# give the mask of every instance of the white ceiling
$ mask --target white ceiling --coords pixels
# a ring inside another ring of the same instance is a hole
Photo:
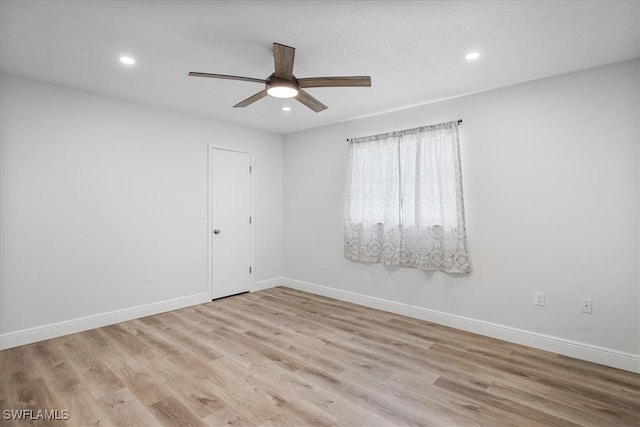
[[[638,57],[639,53],[639,1],[198,1],[0,1],[0,64],[3,71],[147,103],[179,109],[247,126],[284,134],[368,115]],[[307,90],[330,108],[317,114],[295,101],[267,98],[241,110],[231,106],[263,88],[262,84],[188,77],[189,70],[264,78],[273,72],[272,45],[273,41],[296,47],[294,74],[298,77],[346,75],[372,75],[372,88],[316,88]],[[134,56],[138,62],[134,67],[124,67],[117,59],[125,53]],[[478,51],[483,56],[472,64],[464,59],[465,53]],[[281,110],[282,106],[293,107],[287,114]]]

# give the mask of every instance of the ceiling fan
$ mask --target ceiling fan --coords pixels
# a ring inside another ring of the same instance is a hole
[[[269,95],[278,98],[294,98],[317,113],[328,108],[302,88],[325,87],[371,87],[371,76],[312,77],[308,78],[296,78],[293,74],[295,48],[273,42],[273,51],[275,67],[275,72],[265,79],[261,79],[229,75],[197,72],[189,72],[189,76],[245,81],[265,84],[265,89],[234,105],[235,108],[243,108]]]

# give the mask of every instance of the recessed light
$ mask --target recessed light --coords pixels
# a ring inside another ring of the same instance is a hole
[[[131,65],[135,64],[135,59],[131,57],[127,56],[121,56],[119,59],[121,63],[125,64],[126,65]]]
[[[464,57],[468,60],[474,60],[479,58],[480,57],[480,53],[478,52],[472,52],[468,54]]]
[[[285,106],[286,107],[282,107],[282,111],[287,112],[291,111],[291,107]]]

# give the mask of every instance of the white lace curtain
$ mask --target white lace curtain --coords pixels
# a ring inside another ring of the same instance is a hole
[[[412,267],[424,270],[439,270],[454,273],[465,273],[470,271],[465,225],[458,132],[458,125],[456,121],[379,135],[351,139],[348,144],[347,186],[346,192],[344,254],[347,259],[366,262]]]

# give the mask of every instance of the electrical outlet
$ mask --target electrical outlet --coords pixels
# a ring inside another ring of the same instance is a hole
[[[581,312],[589,314],[592,314],[592,299],[585,298],[581,298]]]
[[[151,270],[147,270],[145,273],[145,281],[147,282],[151,282],[153,279],[153,274]]]
[[[322,270],[326,270],[327,266],[327,261],[325,260],[321,260],[320,265],[320,269]]]
[[[536,291],[534,294],[534,304],[540,306],[544,306],[545,304],[545,293],[540,291]]]

